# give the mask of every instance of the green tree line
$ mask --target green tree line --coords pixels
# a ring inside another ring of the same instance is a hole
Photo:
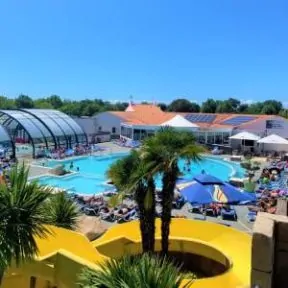
[[[100,99],[86,99],[77,101],[75,100],[63,100],[59,95],[54,95],[44,98],[33,99],[27,95],[20,94],[16,99],[9,98],[4,96],[0,96],[0,109],[19,109],[23,108],[56,109],[61,111],[69,115],[78,116],[92,116],[100,112],[109,111],[124,111],[129,104],[126,102],[118,102],[114,103]],[[255,102],[250,104],[242,103],[239,100],[232,98],[225,100],[216,100],[209,98],[201,104],[196,103],[183,98],[173,100],[170,104],[162,103],[158,103],[158,105],[163,111],[180,112],[192,112],[215,113],[232,113],[280,115],[288,119],[288,110],[284,108],[282,102],[275,100],[268,100],[261,102]],[[146,102],[141,102],[144,104],[149,104]]]

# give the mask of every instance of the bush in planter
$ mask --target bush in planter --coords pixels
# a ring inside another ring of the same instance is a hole
[[[260,163],[256,162],[256,161],[252,163],[251,161],[244,161],[240,163],[241,167],[245,169],[245,170],[252,171],[256,171],[260,169]]]
[[[61,176],[69,173],[65,168],[65,167],[62,163],[61,165],[57,165],[55,168],[51,169],[51,173],[57,175],[57,176]]]
[[[169,288],[190,287],[194,278],[197,277],[192,272],[185,274],[181,274],[181,268],[166,258],[160,258],[154,255],[144,254],[143,255],[131,256],[125,256],[119,259],[111,259],[99,265],[99,270],[93,270],[85,268],[79,276],[79,287],[84,288],[100,287],[103,288],[144,288],[152,287],[163,288]],[[186,284],[182,284],[185,277],[187,280]]]

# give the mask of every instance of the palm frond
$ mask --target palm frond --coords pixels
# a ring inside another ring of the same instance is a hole
[[[184,279],[184,275],[180,271],[180,267],[176,265],[167,258],[160,258],[146,253],[146,254],[135,256],[124,256],[123,258],[116,260],[111,259],[104,263],[100,264],[99,270],[95,271],[88,269],[83,270],[79,278],[79,283],[80,287],[85,288],[99,287],[104,288],[116,288],[114,287],[124,288],[176,288],[180,287],[181,283]],[[190,286],[192,282],[189,280],[185,287]]]
[[[37,245],[35,240],[35,236],[41,237],[45,237],[49,232],[45,226],[45,217],[41,208],[43,204],[47,199],[49,195],[46,188],[39,186],[36,182],[28,183],[28,170],[23,166],[13,168],[9,174],[10,184],[8,185],[0,185],[0,192],[0,258],[5,258],[5,262],[8,266],[14,258],[17,264],[33,257],[38,251]]]
[[[61,192],[50,196],[45,202],[42,207],[45,218],[45,222],[48,224],[72,230],[76,229],[78,219],[81,214],[79,209],[75,203],[72,199],[68,197],[65,192]]]

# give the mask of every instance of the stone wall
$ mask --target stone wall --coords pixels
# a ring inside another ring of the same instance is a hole
[[[288,288],[288,217],[281,215],[274,215],[266,213],[259,213],[256,220],[253,231],[252,250],[252,260],[251,283],[251,287],[268,288],[276,287],[279,288]]]
[[[281,215],[288,216],[288,201],[284,199],[278,199],[277,201],[277,205],[276,214]]]

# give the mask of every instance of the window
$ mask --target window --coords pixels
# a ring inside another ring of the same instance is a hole
[[[33,276],[31,277],[30,278],[30,288],[36,288],[36,282],[37,278]]]
[[[115,134],[116,132],[116,127],[112,127],[112,133]]]
[[[253,147],[255,142],[252,140],[246,140],[242,139],[242,145],[245,146]]]

